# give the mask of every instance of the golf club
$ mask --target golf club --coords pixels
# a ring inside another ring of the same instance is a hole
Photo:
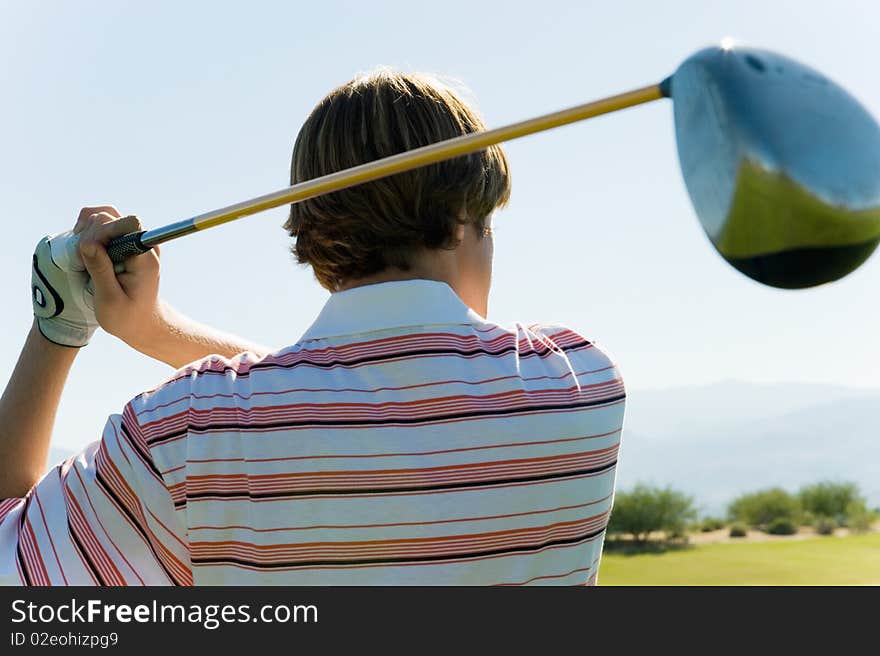
[[[684,61],[670,78],[656,84],[492,130],[465,135],[336,172],[271,193],[152,230],[125,235],[110,242],[108,252],[117,263],[167,241],[272,208],[304,200],[486,148],[499,143],[667,97],[673,100],[676,139],[683,178],[698,218],[715,249],[736,269],[760,283],[781,288],[806,288],[839,279],[854,270],[868,258],[880,241],[880,126],[854,97],[813,69],[773,52],[724,45],[701,50]],[[82,268],[74,238],[53,244],[53,258],[60,267]]]

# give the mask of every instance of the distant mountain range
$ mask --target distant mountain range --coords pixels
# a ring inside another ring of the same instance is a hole
[[[775,485],[794,491],[803,484],[821,480],[856,481],[872,507],[880,506],[880,391],[813,384],[757,384],[726,382],[707,386],[654,390],[630,391],[618,475],[618,490],[627,490],[639,481],[670,485],[694,496],[703,513],[722,514],[730,500],[741,493]]]
[[[703,513],[722,514],[731,500],[740,493],[777,485],[793,491],[804,484],[821,480],[856,481],[872,507],[880,506],[880,391],[813,384],[754,384],[731,381],[711,385],[657,390],[629,390],[627,410],[618,475],[618,490],[627,490],[640,481],[670,486],[693,495]],[[48,462],[55,464],[72,454],[70,449],[52,448]]]

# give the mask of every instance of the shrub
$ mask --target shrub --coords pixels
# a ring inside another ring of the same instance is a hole
[[[820,517],[815,523],[816,532],[820,535],[833,535],[836,527],[837,526],[833,519],[826,517]]]
[[[731,525],[729,532],[729,536],[732,538],[739,538],[747,536],[747,526],[741,523],[735,523]]]
[[[700,524],[700,531],[707,532],[719,530],[725,527],[726,523],[723,519],[710,517],[704,519]]]
[[[632,534],[635,541],[639,543],[645,543],[652,532],[663,531],[670,538],[683,535],[687,526],[696,516],[692,498],[670,488],[662,488],[639,484],[629,492],[616,494],[608,529],[608,534]]]
[[[729,514],[732,520],[740,522],[757,527],[766,528],[774,521],[778,519],[785,519],[796,525],[801,515],[801,506],[798,499],[781,488],[772,488],[766,490],[745,494],[734,500],[729,507]]]
[[[798,497],[804,510],[818,517],[830,518],[839,525],[845,525],[848,518],[848,510],[851,505],[856,504],[864,508],[864,498],[860,495],[858,486],[854,483],[837,483],[829,481],[824,481],[803,487],[798,493]]]
[[[765,530],[768,534],[779,535],[792,535],[797,533],[798,526],[791,518],[785,517],[777,517],[768,523]]]
[[[681,540],[687,537],[688,532],[686,527],[679,528],[675,528],[664,532],[667,540]]]
[[[846,525],[851,531],[860,533],[869,531],[871,527],[876,519],[876,515],[868,509],[863,502],[853,502],[847,507],[846,514]]]

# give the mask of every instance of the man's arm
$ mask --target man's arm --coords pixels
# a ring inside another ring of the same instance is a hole
[[[32,294],[36,319],[0,402],[0,584],[52,585],[57,584],[193,584],[185,533],[164,477],[157,477],[151,451],[141,449],[144,438],[131,405],[108,421],[100,442],[89,445],[78,457],[43,475],[55,417],[65,382],[79,348],[87,344],[98,324],[142,352],[178,367],[213,353],[232,356],[247,350],[262,354],[269,350],[192,322],[162,303],[158,298],[159,262],[157,251],[127,261],[126,270],[117,276],[104,246],[115,237],[140,228],[135,217],[120,218],[114,207],[84,208],[76,225],[80,254],[89,273],[62,270],[52,256],[52,237],[41,240],[33,257]],[[98,541],[90,532],[90,524],[100,524],[103,537]],[[163,527],[161,533],[149,530],[153,520]],[[91,275],[94,294],[87,285]]]
[[[44,338],[34,323],[29,333],[18,361],[0,401],[0,499],[24,497],[37,482],[45,470],[51,434],[61,394],[78,349],[57,345]]]
[[[270,349],[196,323],[171,308],[159,299],[159,256],[156,250],[128,261],[125,272],[116,275],[104,246],[115,237],[141,228],[134,217],[119,218],[119,213],[111,206],[83,208],[74,230],[80,234],[80,254],[95,285],[94,304],[98,322],[107,330],[141,352],[177,368],[211,354],[231,357],[246,350],[265,355]],[[56,344],[45,337],[35,322],[30,331],[19,359],[0,401],[0,499],[23,497],[37,482],[45,470],[51,434],[61,394],[79,348]]]
[[[270,353],[272,349],[206,326],[188,318],[159,298],[160,259],[157,247],[148,253],[126,260],[124,272],[116,274],[104,247],[114,237],[142,229],[134,217],[120,219],[106,211],[80,219],[75,230],[80,232],[80,254],[95,287],[95,313],[102,328],[121,339],[139,352],[177,368],[211,354],[232,357],[247,350],[261,356]]]
[[[275,349],[247,341],[242,338],[199,323],[182,314],[162,300],[158,298],[157,324],[151,333],[141,330],[115,335],[146,356],[165,363],[175,368],[180,368],[187,364],[213,354],[231,358],[245,351],[249,351],[261,357],[270,353]]]

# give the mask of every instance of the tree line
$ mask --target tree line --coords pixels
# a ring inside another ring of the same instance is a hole
[[[797,492],[792,493],[778,487],[765,489],[740,495],[728,505],[726,517],[700,517],[693,497],[672,488],[638,484],[629,491],[616,493],[607,532],[610,538],[630,539],[637,545],[643,545],[658,538],[669,540],[682,538],[692,531],[711,531],[729,527],[730,537],[744,537],[749,529],[759,530],[770,534],[785,535],[797,533],[801,526],[811,526],[821,535],[830,535],[840,526],[855,532],[865,532],[870,530],[880,511],[870,510],[856,483],[823,481],[801,487]]]

